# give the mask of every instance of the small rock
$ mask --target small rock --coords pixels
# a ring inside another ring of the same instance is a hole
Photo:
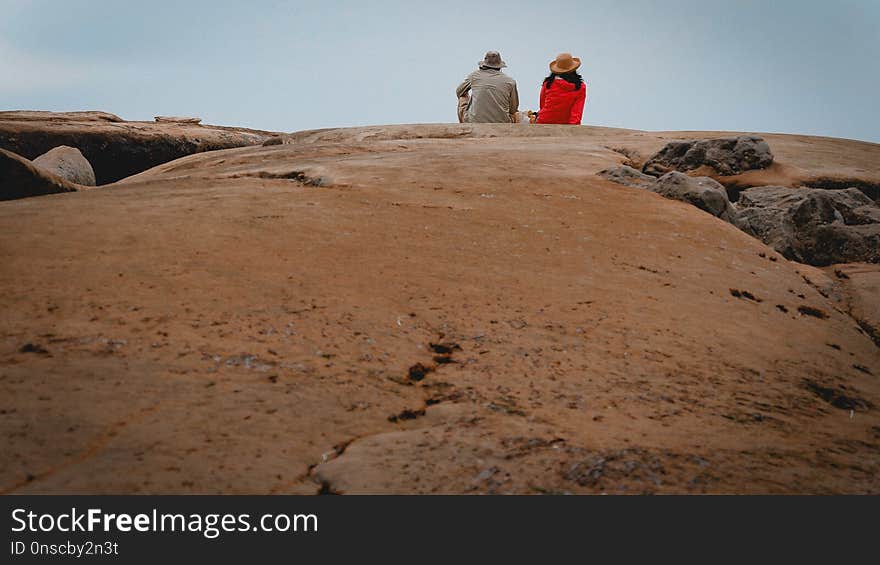
[[[420,381],[424,379],[426,375],[435,369],[432,367],[426,366],[421,363],[417,363],[408,369],[408,378],[412,381]]]
[[[597,173],[597,176],[616,183],[636,188],[650,189],[657,181],[655,177],[645,174],[638,170],[629,166],[621,165],[606,169]]]
[[[45,348],[38,344],[31,343],[27,343],[20,348],[18,352],[25,353],[32,353],[46,355],[49,353]]]

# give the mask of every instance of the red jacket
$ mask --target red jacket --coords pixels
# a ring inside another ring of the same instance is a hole
[[[573,84],[557,76],[553,81],[549,89],[546,87],[546,83],[542,83],[540,94],[540,108],[537,123],[542,124],[577,124],[581,123],[586,94],[586,84],[582,84],[579,90],[575,91]]]

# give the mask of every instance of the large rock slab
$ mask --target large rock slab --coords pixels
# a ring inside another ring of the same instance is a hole
[[[186,123],[128,122],[114,115],[101,112],[83,112],[61,113],[29,112],[0,112],[0,147],[29,159],[34,159],[54,148],[63,145],[78,148],[93,167],[98,185],[108,184],[187,155],[207,151],[257,145],[269,138],[271,134],[264,131]]]
[[[158,123],[181,123],[198,124],[202,121],[201,118],[195,117],[166,116],[165,116],[156,116],[154,120]]]
[[[16,121],[51,122],[63,123],[66,122],[97,122],[122,123],[126,121],[112,113],[97,111],[52,112],[46,111],[36,111],[18,110],[16,111],[0,111],[0,120],[5,121],[9,120]]]
[[[852,262],[880,262],[880,207],[856,188],[841,190],[814,189],[769,186],[753,188],[743,191],[740,198],[738,223],[743,230],[759,238],[789,259],[818,266]]]
[[[649,189],[665,197],[687,202],[719,218],[732,224],[736,224],[736,211],[731,204],[724,187],[709,177],[693,177],[677,172],[670,172],[663,176]]]
[[[643,172],[651,175],[659,176],[670,171],[689,171],[705,166],[712,167],[719,175],[736,175],[751,170],[768,168],[773,162],[773,156],[768,145],[763,138],[755,136],[730,137],[670,142],[643,165]]]
[[[58,146],[32,161],[35,166],[73,183],[86,186],[95,186],[96,182],[94,170],[89,162],[76,147]]]
[[[878,350],[849,315],[802,277],[815,271],[779,258],[758,240],[691,206],[612,185],[592,174],[621,161],[608,147],[661,147],[670,135],[583,127],[478,124],[483,127],[413,125],[302,133],[285,145],[196,154],[153,169],[117,185],[76,194],[0,203],[0,309],[3,313],[0,390],[0,490],[9,493],[276,493],[355,492],[596,493],[601,492],[880,493],[878,440],[880,395]],[[875,170],[880,145],[780,135],[770,142],[803,156],[795,165],[813,164],[818,146],[825,166]],[[333,179],[329,186],[306,185],[302,174]]]
[[[11,200],[33,196],[76,191],[77,187],[71,183],[33,165],[29,160],[6,150],[0,149],[0,200]]]

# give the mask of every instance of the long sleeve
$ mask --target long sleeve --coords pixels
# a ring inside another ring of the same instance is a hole
[[[538,111],[539,111],[543,109],[545,105],[546,89],[544,85],[544,83],[542,83],[540,90],[539,104],[539,108]]]
[[[471,88],[471,75],[465,78],[463,82],[458,86],[456,90],[456,94],[457,98],[463,97]]]
[[[570,118],[568,123],[574,125],[581,124],[587,89],[586,84],[582,84],[582,88],[579,89],[577,98],[575,100],[572,106]]]
[[[518,112],[519,100],[517,86],[515,81],[512,86],[512,91],[510,96],[509,109],[509,113],[512,117]]]

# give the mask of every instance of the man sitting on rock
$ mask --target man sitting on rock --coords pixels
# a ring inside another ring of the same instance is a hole
[[[456,94],[459,100],[459,121],[466,123],[513,123],[518,109],[518,94],[516,81],[499,70],[507,66],[497,51],[489,51],[478,64],[479,68],[466,77],[456,90]]]

